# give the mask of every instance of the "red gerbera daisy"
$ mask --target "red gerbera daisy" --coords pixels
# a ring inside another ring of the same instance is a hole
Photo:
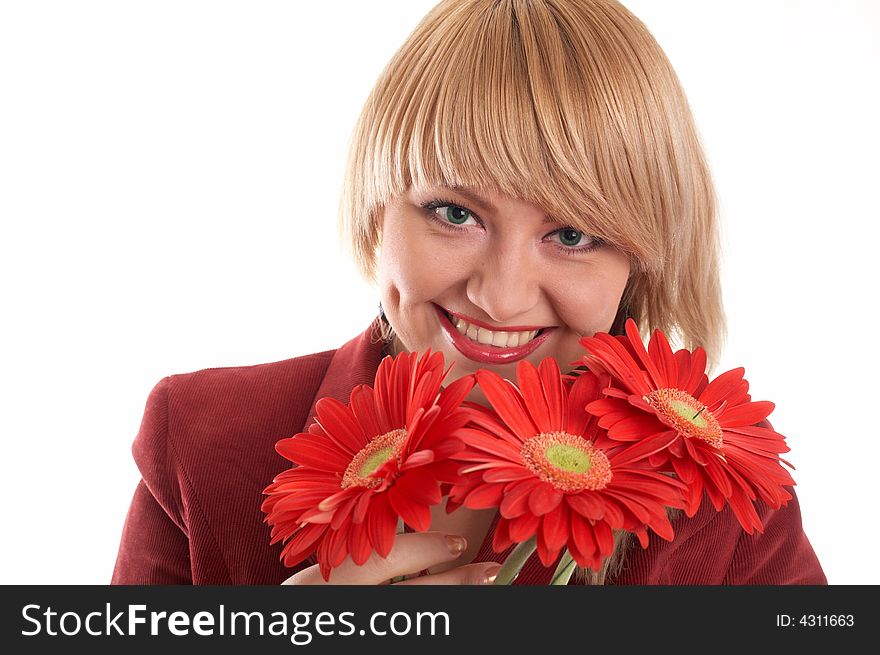
[[[625,325],[626,336],[612,336],[603,332],[580,340],[588,352],[580,361],[595,373],[610,373],[613,385],[602,392],[609,397],[591,402],[586,409],[599,418],[599,425],[608,430],[609,438],[623,442],[632,442],[621,455],[623,461],[631,463],[646,458],[652,466],[662,467],[671,461],[672,470],[689,486],[687,516],[696,514],[705,490],[717,510],[721,510],[727,501],[747,534],[764,529],[752,502],[759,496],[775,509],[788,502],[792,495],[782,486],[796,484],[781,463],[793,467],[778,455],[789,450],[783,437],[771,428],[756,425],[767,418],[776,405],[768,401],[751,401],[742,367],[723,373],[710,383],[705,372],[706,355],[703,349],[673,351],[662,331],[654,330],[646,352],[634,320],[629,319]]]
[[[356,564],[363,564],[373,551],[385,558],[393,545],[399,518],[419,532],[430,527],[430,507],[442,500],[441,484],[458,482],[457,464],[449,458],[464,446],[454,434],[468,419],[460,404],[476,382],[468,375],[439,390],[446,375],[442,354],[428,351],[419,360],[416,352],[386,358],[379,364],[374,388],[362,384],[352,390],[348,406],[332,398],[322,398],[316,405],[316,419],[307,432],[277,442],[276,451],[297,465],[277,476],[264,492],[268,497],[261,506],[272,529],[272,545],[280,540],[287,541],[281,555],[285,565],[292,567],[316,551],[322,575],[327,581],[331,569],[341,564],[348,554]]]
[[[518,386],[487,370],[476,371],[477,381],[496,412],[470,405],[471,424],[459,432],[468,447],[455,458],[469,463],[461,472],[470,475],[465,483],[454,486],[450,500],[476,510],[498,506],[500,514],[492,546],[499,552],[536,535],[539,558],[546,567],[551,565],[565,546],[580,566],[599,569],[602,559],[614,550],[613,529],[623,528],[637,533],[644,547],[647,543],[646,526],[669,541],[674,537],[664,506],[683,507],[682,490],[685,485],[669,476],[618,461],[619,444],[610,441],[583,407],[600,396],[600,389],[606,382],[590,372],[580,376],[570,385],[566,384],[554,359],[546,358],[537,369],[526,359],[517,366]]]

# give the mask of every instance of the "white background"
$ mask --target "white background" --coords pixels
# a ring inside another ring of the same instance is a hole
[[[338,346],[363,330],[376,311],[377,293],[360,281],[337,242],[335,219],[347,142],[363,102],[383,67],[433,1],[307,2],[40,2],[0,2],[0,331],[0,370],[2,538],[0,580],[5,583],[107,583],[110,578],[126,509],[139,476],[129,453],[150,389],[162,376],[216,366],[263,363]],[[777,402],[771,421],[789,440],[806,530],[831,583],[879,583],[876,472],[878,449],[875,308],[878,255],[878,56],[880,4],[870,0],[722,2],[631,0],[625,4],[648,25],[676,67],[691,102],[720,193],[725,238],[724,289],[731,334],[720,371],[743,365],[755,398]]]

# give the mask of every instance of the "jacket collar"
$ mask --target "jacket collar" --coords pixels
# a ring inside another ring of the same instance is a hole
[[[374,385],[375,376],[380,362],[385,355],[384,349],[385,343],[381,338],[379,328],[379,319],[375,318],[365,331],[336,350],[327,369],[322,382],[314,398],[306,421],[301,431],[307,432],[316,415],[316,404],[321,398],[332,397],[348,405],[352,389],[361,384]]]

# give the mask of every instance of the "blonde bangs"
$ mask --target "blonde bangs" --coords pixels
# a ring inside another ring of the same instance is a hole
[[[633,213],[603,181],[600,162],[606,148],[601,135],[621,136],[620,126],[603,124],[619,118],[605,108],[608,104],[600,71],[607,67],[564,43],[574,44],[574,35],[562,32],[563,19],[549,3],[487,2],[439,4],[419,25],[408,42],[389,64],[367,104],[374,114],[363,123],[376,126],[371,160],[365,160],[359,181],[372,198],[361,198],[360,208],[373,207],[365,226],[367,232],[375,232],[376,210],[409,187],[436,185],[490,188],[532,202],[563,223],[608,240],[632,256],[634,263],[657,259],[655,234],[645,234],[633,240],[633,230],[644,231],[646,222]],[[594,70],[584,70],[585,59]]]
[[[489,188],[534,203],[556,219],[597,236],[612,237],[616,231],[613,210],[605,200],[595,174],[586,163],[589,159],[576,151],[581,139],[566,134],[565,115],[573,111],[554,95],[546,60],[537,51],[536,42],[550,40],[528,33],[497,8],[462,26],[461,34],[452,42],[459,50],[433,78],[426,96],[435,100],[420,107],[429,116],[427,129],[413,134],[406,170],[395,172],[402,176],[411,175],[413,186],[441,185]]]

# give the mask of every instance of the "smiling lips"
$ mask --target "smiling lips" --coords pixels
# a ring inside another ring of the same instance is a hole
[[[538,348],[549,336],[555,327],[540,328],[533,326],[518,326],[502,329],[491,329],[473,319],[466,319],[459,315],[448,312],[439,306],[435,306],[442,326],[448,339],[457,350],[470,359],[481,363],[498,364],[513,362],[525,357]]]
[[[536,336],[539,330],[525,331],[493,331],[468,322],[454,315],[450,321],[457,330],[472,340],[484,345],[490,345],[501,348],[511,348],[526,344]]]

